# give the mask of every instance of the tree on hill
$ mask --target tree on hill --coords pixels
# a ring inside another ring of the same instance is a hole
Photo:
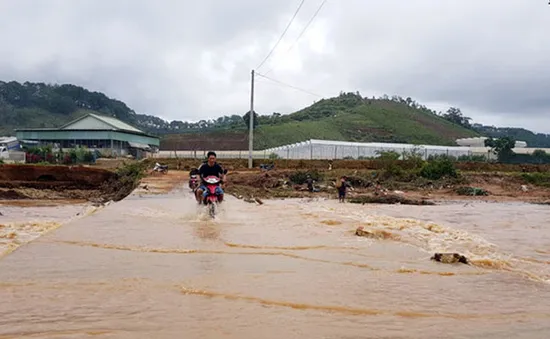
[[[244,120],[247,130],[249,130],[250,124],[250,111],[249,111],[241,118]],[[259,124],[259,116],[254,110],[253,128],[254,130]]]
[[[450,107],[445,114],[442,115],[443,118],[449,121],[467,128],[471,128],[470,120],[473,120],[469,117],[465,117],[459,108],[451,107]]]

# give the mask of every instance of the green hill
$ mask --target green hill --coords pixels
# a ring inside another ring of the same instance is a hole
[[[271,139],[276,139],[280,142],[291,142],[300,141],[308,138],[345,140],[367,142],[388,142],[426,144],[454,145],[457,138],[479,135],[478,133],[455,124],[451,123],[425,107],[417,104],[410,99],[408,101],[398,97],[390,99],[377,99],[361,98],[360,94],[347,93],[335,98],[322,100],[309,107],[290,115],[284,117],[279,124],[263,126],[258,129],[258,142],[263,141],[268,146]]]
[[[405,99],[399,97],[371,99],[362,97],[357,93],[343,93],[338,97],[322,100],[293,114],[285,115],[274,113],[268,116],[258,116],[258,125],[255,129],[254,149],[263,149],[312,139],[341,140],[363,142],[386,142],[449,145],[455,145],[456,138],[476,136],[480,134],[471,129],[452,123],[409,98]],[[161,145],[164,149],[205,147],[217,149],[226,142],[223,137],[228,135],[223,129],[202,133],[200,142],[191,134],[170,134],[165,136]],[[234,127],[228,141],[233,149],[248,149],[248,140],[245,122],[240,126]]]

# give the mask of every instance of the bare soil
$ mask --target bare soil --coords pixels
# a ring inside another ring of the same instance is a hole
[[[39,206],[55,204],[64,204],[70,201],[79,203],[83,201],[102,202],[110,200],[119,200],[133,191],[133,182],[127,178],[121,177],[113,171],[85,166],[56,166],[34,165],[0,165],[0,204],[24,206]]]
[[[348,175],[354,189],[347,193],[348,200],[360,203],[406,203],[422,205],[436,201],[453,200],[502,202],[507,201],[521,201],[533,203],[550,204],[550,188],[528,184],[521,176],[521,172],[462,172],[460,180],[450,179],[431,181],[420,178],[383,179],[375,174],[380,171],[353,168],[347,169],[340,168],[330,171],[323,169],[314,170],[319,180],[314,184],[319,192],[308,192],[306,185],[292,182],[291,178],[303,169],[281,169],[264,172],[254,169],[229,168],[228,181],[224,187],[226,193],[250,202],[255,202],[259,199],[318,197],[337,199],[337,192],[333,182],[342,175]],[[136,194],[164,194],[175,189],[188,190],[188,171],[177,171],[172,166],[166,174],[149,171],[137,186],[119,182],[112,170],[99,169],[102,165],[91,167],[43,166],[19,165],[26,167],[24,172],[12,167],[0,166],[0,205],[35,206],[46,206],[79,203],[86,201],[100,202],[107,200],[118,200],[131,193]],[[471,191],[486,191],[488,195],[462,195],[458,193]],[[187,169],[197,162],[186,161]],[[109,169],[116,162],[107,162]]]

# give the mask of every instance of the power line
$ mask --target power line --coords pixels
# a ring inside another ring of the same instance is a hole
[[[280,85],[288,87],[305,93],[322,98],[324,96],[319,95],[303,89],[299,88],[295,86],[290,85],[274,79],[262,74],[258,73],[255,74],[257,75]]]
[[[272,48],[271,50],[263,60],[256,68],[256,70],[260,69],[263,65],[268,59],[274,51],[286,33],[289,28],[303,5],[305,1],[306,0],[302,0],[294,14],[281,35],[278,40]]]
[[[323,0],[323,1],[320,5],[317,10],[314,14],[310,19],[306,25],[297,38],[293,43],[285,52],[286,53],[290,52],[294,47],[306,31],[310,25],[316,17],[324,5],[327,1],[328,0]],[[270,73],[275,67],[272,67],[271,69],[266,72],[266,74]]]

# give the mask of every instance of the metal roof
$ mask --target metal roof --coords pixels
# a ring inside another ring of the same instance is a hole
[[[380,143],[368,142],[370,143],[355,142],[339,141],[329,140],[311,139],[302,143],[287,145],[282,147],[289,147],[293,148],[299,146],[312,144],[311,145],[339,146],[358,147],[383,148],[399,148],[403,149],[426,148],[434,150],[438,149],[443,150],[462,150],[466,151],[470,149],[469,147],[465,146],[451,146],[429,145],[422,145],[399,143]]]
[[[151,148],[148,144],[144,144],[135,142],[128,142],[128,143],[130,147],[145,150],[150,150]]]
[[[59,129],[65,129],[70,126],[88,117],[92,117],[103,122],[104,123],[112,127],[116,130],[129,131],[140,133],[144,133],[144,132],[134,127],[115,118],[106,116],[99,115],[91,113],[85,115],[64,125]]]
[[[7,143],[16,142],[17,140],[17,138],[15,137],[0,137],[0,143]]]
[[[466,146],[451,146],[429,145],[422,145],[408,144],[394,143],[372,142],[359,142],[343,141],[327,140],[312,139],[298,143],[285,145],[269,149],[267,150],[277,150],[291,148],[289,149],[306,148],[310,145],[315,146],[330,146],[353,147],[362,147],[382,149],[421,149],[441,150],[445,150],[468,151],[470,148]]]

